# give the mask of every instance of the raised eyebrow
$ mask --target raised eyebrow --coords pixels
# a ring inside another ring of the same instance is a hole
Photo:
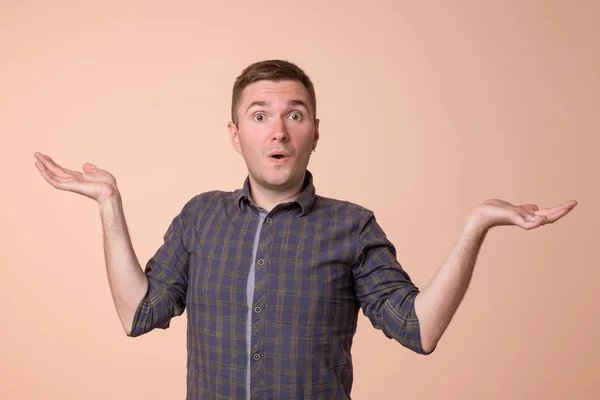
[[[260,100],[256,101],[254,101],[247,107],[246,112],[246,113],[253,107],[266,107],[270,105],[270,103],[266,101]],[[308,111],[310,110],[306,103],[302,100],[297,99],[293,99],[288,101],[288,105],[293,106],[300,106],[304,108]]]
[[[246,113],[247,113],[249,109],[256,106],[265,107],[269,105],[269,102],[265,101],[253,101],[247,108]]]
[[[288,101],[288,105],[296,106],[300,106],[304,107],[308,112],[309,108],[303,100],[299,100],[295,99],[294,100],[290,100]]]

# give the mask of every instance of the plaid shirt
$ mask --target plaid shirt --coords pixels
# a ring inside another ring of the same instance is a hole
[[[421,346],[419,324],[413,305],[418,289],[397,261],[395,250],[376,221],[372,212],[357,205],[316,195],[311,173],[307,171],[303,191],[295,201],[279,205],[265,215],[251,202],[248,177],[242,189],[231,192],[214,191],[201,194],[190,200],[173,220],[164,237],[164,243],[146,265],[145,271],[149,282],[148,292],[137,308],[130,336],[135,337],[157,328],[168,329],[171,319],[187,310],[188,326],[187,399],[349,399],[353,380],[351,347],[360,307],[376,328],[414,352],[425,354]],[[254,286],[251,308],[247,301],[247,286],[252,263]]]

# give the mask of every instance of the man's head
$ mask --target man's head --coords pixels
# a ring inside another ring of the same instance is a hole
[[[245,68],[237,78],[233,87],[231,107],[231,119],[234,124],[238,125],[238,109],[244,89],[251,84],[262,80],[275,82],[286,81],[297,81],[303,84],[308,93],[313,116],[316,120],[316,96],[314,87],[312,82],[305,72],[293,63],[280,60],[266,60],[254,63]]]
[[[233,120],[228,125],[232,145],[243,156],[248,168],[251,184],[272,191],[287,191],[295,187],[303,180],[311,153],[316,147],[319,137],[315,90],[309,77],[297,66],[289,62],[277,60],[269,60],[255,63],[247,67],[236,80],[233,90],[231,115]]]

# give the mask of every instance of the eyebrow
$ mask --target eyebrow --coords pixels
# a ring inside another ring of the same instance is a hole
[[[293,106],[300,106],[304,107],[308,112],[309,108],[303,100],[293,99],[288,101],[288,105]],[[270,103],[266,101],[253,101],[248,107],[246,111],[246,114],[250,108],[257,106],[262,107],[266,107],[270,105]]]

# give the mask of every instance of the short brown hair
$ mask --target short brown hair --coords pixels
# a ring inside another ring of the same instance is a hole
[[[232,121],[237,125],[238,121],[236,112],[243,90],[252,83],[263,80],[267,80],[276,82],[289,80],[302,82],[308,92],[313,110],[315,120],[316,118],[316,96],[314,87],[312,82],[305,72],[295,64],[287,61],[279,60],[266,60],[254,63],[245,68],[235,81],[233,88],[231,108],[231,113]]]

